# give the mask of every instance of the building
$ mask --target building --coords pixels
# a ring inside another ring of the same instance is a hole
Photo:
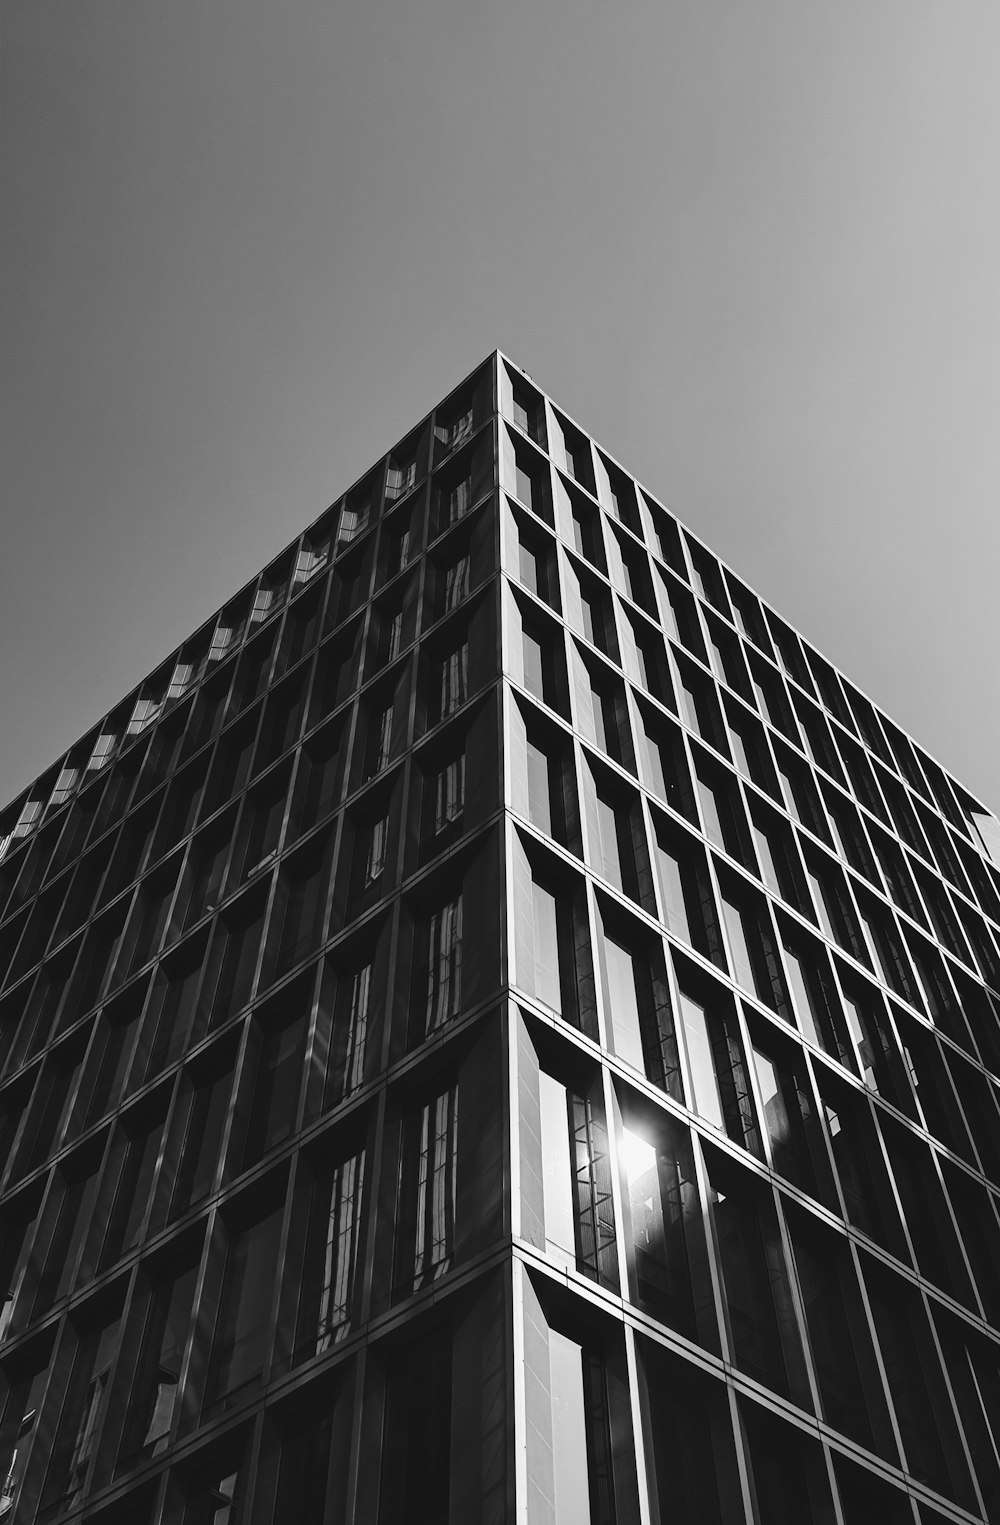
[[[0,817],[0,1519],[121,1525],[785,1525],[907,1525],[1000,1520],[1000,827],[994,818],[498,353]]]

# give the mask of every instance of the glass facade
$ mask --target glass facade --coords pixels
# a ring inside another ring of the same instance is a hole
[[[1000,1506],[1000,823],[770,609],[505,358],[495,353],[323,516],[0,816],[0,1520],[142,1525],[347,1525],[575,1525],[996,1524]]]

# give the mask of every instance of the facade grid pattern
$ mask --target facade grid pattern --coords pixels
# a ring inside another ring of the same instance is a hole
[[[498,1525],[839,1525],[1000,1522],[1000,823],[767,606],[504,356],[496,352],[332,508],[0,816],[0,1520],[115,1524]]]

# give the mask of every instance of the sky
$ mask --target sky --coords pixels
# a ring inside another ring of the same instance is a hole
[[[498,346],[840,668],[990,807],[1000,809],[1000,732],[995,635],[1000,537],[1000,9],[994,0],[614,0],[362,0],[5,0],[0,81],[0,799],[9,801],[346,488],[492,349]]]

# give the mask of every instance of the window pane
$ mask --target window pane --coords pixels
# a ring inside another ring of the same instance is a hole
[[[544,683],[541,644],[529,635],[523,632],[522,641],[524,684],[526,688],[544,703]]]
[[[629,950],[605,935],[603,941],[606,1004],[615,1050],[621,1057],[643,1071],[644,1063],[637,992],[633,956]]]
[[[532,903],[534,950],[534,993],[537,998],[557,1011],[561,1011],[561,996],[558,949],[557,905],[555,897],[537,883],[532,882]]]
[[[546,1251],[565,1267],[575,1269],[577,1264],[568,1109],[566,1089],[561,1083],[543,1071],[539,1072],[541,1152]]]
[[[690,944],[691,937],[684,898],[680,862],[658,844],[657,849],[657,859],[666,925],[671,932]]]
[[[549,1340],[553,1449],[553,1468],[555,1491],[555,1525],[592,1525],[588,1480],[586,1410],[581,1346],[550,1327]]]
[[[714,1065],[705,1009],[681,991],[680,996],[681,1020],[685,1035],[692,1079],[694,1109],[708,1121],[720,1128],[724,1128],[724,1117]]]
[[[548,835],[552,835],[548,765],[548,760],[543,752],[529,741],[527,745],[528,805],[529,818],[534,825]]]

